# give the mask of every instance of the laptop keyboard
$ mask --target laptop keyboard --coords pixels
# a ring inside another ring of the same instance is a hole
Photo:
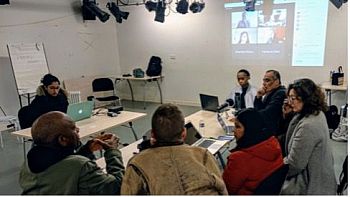
[[[207,148],[215,142],[216,141],[210,140],[205,140],[198,145],[199,146],[205,148]]]

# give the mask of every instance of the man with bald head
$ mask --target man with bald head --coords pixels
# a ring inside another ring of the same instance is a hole
[[[36,195],[40,194],[47,195],[61,195],[98,194],[102,195],[111,194],[119,194],[124,170],[121,154],[117,147],[119,140],[114,134],[103,134],[89,141],[76,152],[81,143],[79,139],[79,129],[65,113],[54,111],[42,115],[34,122],[31,131],[33,142],[33,146],[27,154],[27,159],[21,170],[19,182],[24,194]],[[104,173],[89,157],[93,156],[93,151],[105,149],[104,155],[107,173]]]
[[[286,89],[281,83],[281,77],[279,72],[275,70],[267,70],[264,76],[262,86],[257,92],[254,102],[254,108],[258,110],[261,114],[263,118],[265,123],[266,131],[275,136],[280,135],[282,131],[280,129],[281,124],[282,120],[282,108],[284,100],[286,97]]]

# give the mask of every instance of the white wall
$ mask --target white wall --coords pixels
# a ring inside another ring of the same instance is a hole
[[[116,23],[113,16],[105,23],[98,21],[83,21],[80,10],[81,0],[11,0],[10,5],[0,6],[0,104],[8,114],[16,114],[19,107],[11,66],[6,46],[8,43],[27,42],[43,42],[44,44],[48,63],[50,71],[62,80],[84,76],[95,75],[115,75],[120,74],[118,45],[116,34]],[[99,0],[100,7],[104,9],[108,0]]]
[[[318,82],[324,81],[328,79],[329,70],[334,69],[339,65],[343,65],[347,74],[347,3],[339,10],[330,4],[326,47],[325,66],[321,68],[290,67],[283,65],[276,67],[271,67],[267,65],[263,67],[236,65],[230,54],[230,32],[226,25],[230,20],[223,7],[224,0],[205,0],[206,6],[202,13],[195,14],[189,13],[185,15],[170,13],[163,24],[154,21],[154,12],[150,13],[142,6],[127,6],[120,9],[130,11],[129,18],[121,24],[115,23],[113,15],[105,24],[97,20],[83,22],[80,10],[81,0],[11,0],[11,4],[6,6],[0,6],[0,104],[8,114],[16,114],[19,107],[13,76],[6,47],[6,43],[19,42],[44,42],[50,71],[62,80],[92,75],[114,75],[131,72],[133,68],[140,67],[145,69],[151,55],[157,55],[163,58],[163,73],[165,77],[162,83],[163,93],[165,102],[175,102],[185,104],[199,104],[198,93],[200,92],[218,95],[222,102],[236,81],[235,74],[238,69],[245,68],[252,72],[252,84],[260,86],[263,73],[268,69],[277,69],[281,72],[283,83],[287,84],[295,79],[302,77],[309,77]],[[147,100],[159,102],[159,94],[155,84],[148,84]],[[136,100],[142,100],[143,83],[133,83]],[[129,91],[124,81],[118,86],[123,98],[130,98]],[[341,103],[341,99],[345,97],[345,93],[336,93],[333,98],[336,104]],[[105,9],[106,0],[97,0],[101,8]]]
[[[198,93],[203,92],[218,95],[221,101],[223,101],[236,81],[235,74],[241,67],[250,70],[252,75],[251,83],[257,86],[261,85],[262,77],[267,69],[278,69],[282,76],[282,82],[286,85],[296,79],[303,77],[309,77],[318,83],[329,79],[329,71],[342,64],[347,74],[347,3],[339,10],[329,3],[329,12],[325,59],[324,67],[294,67],[283,65],[272,67],[268,65],[263,67],[236,65],[235,60],[231,58],[230,31],[227,27],[230,19],[225,10],[223,0],[205,0],[206,5],[204,10],[200,13],[194,14],[190,12],[185,15],[174,13],[165,18],[165,23],[154,22],[154,12],[150,13],[142,6],[128,6],[120,9],[130,11],[129,19],[117,28],[121,69],[123,73],[131,72],[133,68],[138,67],[147,68],[147,64],[151,55],[157,55],[163,58],[163,74],[165,78],[162,84],[165,102],[176,102],[186,104],[199,104],[199,98]],[[157,101],[157,89],[153,88],[148,92],[147,99]],[[339,99],[345,99],[345,93],[335,93],[332,103],[343,103]],[[142,98],[142,91],[135,91],[137,98]],[[125,95],[129,93],[128,89],[121,90]]]

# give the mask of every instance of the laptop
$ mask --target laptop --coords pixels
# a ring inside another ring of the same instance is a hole
[[[202,109],[204,110],[217,112],[217,109],[219,105],[218,98],[217,96],[208,95],[204,94],[200,94],[200,100]]]
[[[205,148],[207,148],[209,152],[213,153],[211,154],[216,154],[223,146],[227,144],[229,140],[220,140],[203,137],[201,135],[193,125],[191,122],[187,122],[189,123],[185,124],[185,128],[187,129],[187,134],[185,139],[185,143],[190,145],[193,146],[197,146]]]
[[[92,101],[83,101],[85,102],[81,102],[72,104],[68,104],[67,115],[72,118],[73,121],[78,121],[89,118],[91,117],[94,106],[94,102]]]
[[[217,113],[217,119],[223,130],[225,131],[226,135],[233,135],[233,131],[235,128],[235,126],[234,125],[230,125],[225,121],[220,113]]]

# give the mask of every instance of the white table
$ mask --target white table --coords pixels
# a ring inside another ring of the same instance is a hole
[[[156,81],[160,95],[160,101],[161,105],[163,102],[162,91],[159,82],[161,80],[165,77],[163,76],[156,76],[152,77],[146,76],[142,78],[136,78],[132,76],[128,77],[127,77],[120,76],[115,78],[115,85],[116,87],[116,83],[120,80],[126,80],[129,86],[130,91],[131,93],[132,101],[134,101],[134,95],[132,87],[130,81],[143,81],[144,83],[143,97],[144,105],[144,109],[146,109],[145,104],[145,102],[146,86],[147,82],[149,82]]]
[[[121,153],[122,153],[122,157],[124,166],[126,166],[128,162],[132,157],[133,156],[138,153],[137,145],[141,143],[142,141],[142,139],[140,139],[132,143],[127,146],[120,149]],[[97,165],[103,169],[105,169],[106,165],[104,157],[102,157],[96,160]]]
[[[226,134],[218,122],[216,117],[217,113],[209,111],[201,110],[199,111],[194,113],[186,117],[185,120],[186,123],[191,122],[196,128],[198,131],[199,122],[200,120],[204,120],[206,125],[205,128],[205,132],[204,137],[211,137],[216,138],[221,135],[225,135]],[[133,155],[138,153],[137,145],[141,143],[143,139],[141,139],[132,143],[127,146],[120,149],[122,153],[123,161],[124,165],[126,166],[128,162]],[[97,165],[104,169],[106,165],[104,157],[103,157],[96,160]],[[215,155],[217,155],[219,160],[220,160],[222,166],[224,167],[224,161],[220,152],[220,151]],[[227,116],[232,117],[233,115],[233,109],[227,112]],[[224,112],[224,117],[226,117],[226,113]],[[233,123],[227,122],[229,124],[233,125]],[[203,133],[201,133],[202,135],[203,137]],[[225,147],[228,148],[230,147]]]
[[[144,113],[133,112],[127,111],[121,111],[121,113],[116,117],[110,117],[104,114],[105,115],[95,115],[90,118],[86,119],[76,122],[77,127],[81,128],[80,129],[79,135],[81,139],[82,138],[93,135],[111,128],[117,126],[122,125],[126,123],[129,123],[130,127],[133,132],[135,136],[135,138],[137,138],[136,134],[132,126],[132,121],[136,120],[145,116],[147,115]],[[26,128],[28,129],[25,129],[13,132],[10,134],[23,138],[23,144],[24,156],[26,159],[25,155],[26,155],[25,139],[30,139],[32,138],[31,133],[31,128]]]
[[[328,98],[329,103],[329,107],[331,104],[331,97],[332,91],[347,91],[347,81],[344,81],[343,85],[332,85],[331,82],[327,81],[328,82],[322,82],[320,85],[320,87],[326,91],[326,94]]]

